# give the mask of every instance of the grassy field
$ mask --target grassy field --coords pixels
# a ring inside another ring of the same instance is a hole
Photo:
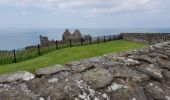
[[[68,62],[85,58],[97,56],[102,55],[106,53],[115,52],[125,51],[125,50],[137,48],[141,48],[146,46],[146,44],[131,42],[124,40],[117,40],[115,41],[114,41],[98,44],[89,45],[85,46],[75,47],[67,48],[54,51],[53,51],[42,56],[36,57],[38,58],[33,58],[33,59],[13,64],[4,65],[0,65],[0,74],[5,73],[7,73],[15,71],[24,70],[34,73],[36,69],[43,67],[46,67],[52,65],[59,64],[63,64]]]

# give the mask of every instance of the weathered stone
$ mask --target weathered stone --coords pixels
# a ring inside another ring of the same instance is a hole
[[[27,86],[29,90],[33,91],[35,94],[40,96],[41,97],[47,97],[49,94],[52,88],[53,90],[54,86],[49,83],[46,79],[42,78],[37,78],[32,80],[31,80],[27,82]]]
[[[93,69],[95,67],[94,64],[90,63],[84,63],[76,62],[72,62],[66,65],[69,66],[69,67],[73,73],[80,73],[90,69]]]
[[[144,55],[135,55],[129,56],[130,58],[135,59],[141,61],[145,61],[151,63],[155,63],[156,62],[155,59],[152,58],[147,55],[146,55],[142,54]]]
[[[52,99],[53,100],[60,100],[62,99],[67,100],[71,100],[75,98],[77,96],[82,92],[80,87],[79,87],[77,82],[80,78],[80,76],[78,75],[73,75],[75,76],[71,76],[61,82],[54,84],[54,88],[53,88],[48,96],[48,98]]]
[[[118,66],[116,67],[110,68],[110,72],[112,73],[115,78],[122,79],[129,79],[133,81],[145,81],[149,79],[149,77],[147,75],[140,72],[138,72],[127,67],[122,67]]]
[[[167,52],[163,50],[160,50],[154,49],[153,52],[161,53],[168,56],[169,57],[170,57],[170,53]]]
[[[130,58],[122,57],[117,57],[113,59],[117,59],[117,60],[122,62],[126,65],[132,66],[139,65],[140,65],[140,62],[136,60]]]
[[[117,61],[111,61],[103,63],[103,65],[102,66],[107,69],[113,67],[117,67],[118,66],[122,67],[125,66],[124,63]],[[101,65],[101,64],[100,63],[100,65]]]
[[[164,77],[165,77],[165,80],[168,86],[170,86],[170,71],[166,70],[165,70],[162,72]]]
[[[170,88],[166,86],[156,82],[152,82],[154,83],[150,83],[145,86],[145,90],[147,91],[148,95],[149,95],[155,100],[168,100],[170,99],[166,99],[170,97]]]
[[[164,54],[155,52],[151,52],[153,53],[147,53],[147,55],[148,55],[155,58],[158,57],[166,59],[168,59],[168,56]]]
[[[0,100],[38,100],[39,99],[38,96],[33,95],[26,93],[25,93],[21,91],[11,90],[8,90],[0,92]]]
[[[55,83],[60,82],[64,80],[72,74],[69,72],[60,72],[60,73],[49,76],[51,77],[47,76],[47,78],[48,82],[53,83]]]
[[[87,59],[83,59],[79,61],[82,63],[100,63],[106,61],[107,59],[101,56],[97,57],[92,57]]]
[[[157,63],[161,66],[161,67],[166,68],[170,70],[170,61],[165,60],[160,58],[156,58]]]
[[[0,83],[10,82],[14,82],[20,80],[28,81],[29,80],[34,78],[34,75],[28,72],[24,71],[17,71],[19,72],[15,72],[7,74],[0,75]]]
[[[59,65],[55,65],[53,66],[44,68],[40,68],[36,70],[36,75],[49,75],[58,73],[64,71],[69,71],[69,69],[64,67],[65,66]]]
[[[96,90],[97,89],[102,88],[109,84],[110,84],[110,83],[113,79],[113,77],[109,72],[108,70],[100,68],[96,68],[96,69],[89,71],[83,74],[83,77],[86,83],[90,85],[91,87],[92,88]]]
[[[162,74],[160,69],[154,64],[142,64],[141,66],[137,66],[136,69],[136,70],[145,74],[146,74],[152,78],[160,80],[162,80]]]
[[[143,88],[142,88],[136,84],[129,84],[125,87],[123,87],[123,86],[118,88],[116,91],[112,91],[111,94],[110,100],[147,100],[147,98],[144,92]]]

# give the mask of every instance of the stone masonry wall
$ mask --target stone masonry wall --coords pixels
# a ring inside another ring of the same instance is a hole
[[[164,42],[166,43],[156,44],[151,46],[147,48],[140,49],[122,52],[117,54],[114,53],[106,54],[102,56],[85,59],[78,61],[73,61],[64,65],[56,65],[44,68],[37,69],[35,75],[28,72],[22,71],[1,75],[0,76],[0,100],[170,100],[170,42]]]
[[[142,42],[146,43],[153,44],[161,42],[166,42],[164,41],[170,40],[170,33],[120,33],[122,34],[124,39],[136,42]]]

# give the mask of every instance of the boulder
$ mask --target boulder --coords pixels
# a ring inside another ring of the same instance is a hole
[[[7,74],[0,75],[0,83],[10,82],[14,82],[19,80],[26,81],[30,80],[34,78],[34,75],[26,71],[18,71],[16,72],[15,72]]]
[[[63,71],[69,71],[69,69],[61,65],[54,65],[54,66],[42,68],[40,68],[36,70],[36,74],[37,76],[42,75],[47,75],[56,74]]]

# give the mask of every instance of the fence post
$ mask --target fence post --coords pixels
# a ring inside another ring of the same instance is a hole
[[[83,44],[83,39],[81,37],[81,47]]]
[[[105,37],[104,35],[104,42],[106,42]]]
[[[97,41],[99,44],[99,37],[97,37]]]
[[[72,40],[70,38],[69,42],[70,40],[70,47],[72,47]]]
[[[38,43],[38,55],[41,55],[40,50],[40,45]]]
[[[56,39],[56,51],[58,48],[58,41]]]
[[[92,38],[90,36],[90,42],[89,40],[91,46],[92,42]]]
[[[111,35],[109,35],[109,41],[111,41]]]
[[[13,52],[14,56],[14,63],[16,63],[16,50],[14,48]]]
[[[114,36],[114,41],[115,39],[115,34]]]

